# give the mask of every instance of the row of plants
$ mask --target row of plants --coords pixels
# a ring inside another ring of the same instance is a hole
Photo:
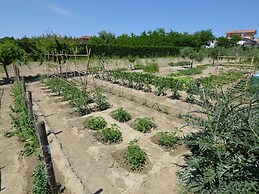
[[[194,68],[190,68],[182,70],[177,70],[177,72],[176,73],[172,73],[167,76],[170,76],[174,77],[183,76],[187,76],[192,75],[201,74],[206,67],[207,66],[198,66]]]
[[[11,115],[13,127],[16,129],[14,133],[8,133],[8,138],[11,135],[16,134],[21,141],[24,142],[23,154],[27,156],[33,154],[38,158],[40,157],[39,141],[35,130],[27,107],[24,99],[23,92],[20,86],[15,82],[12,87],[11,91],[11,95],[14,99],[14,105],[11,109],[13,113]],[[32,194],[38,194],[40,193],[45,194],[49,194],[51,193],[46,172],[43,163],[39,162],[34,171],[32,175],[33,179],[32,188]]]
[[[68,101],[75,110],[77,112],[81,115],[89,114],[89,113],[94,109],[89,106],[90,103],[96,103],[96,108],[101,111],[106,109],[109,108],[109,103],[108,103],[106,98],[102,93],[100,89],[98,88],[92,91],[83,91],[78,88],[75,84],[68,82],[56,77],[51,77],[50,79],[49,77],[45,83],[48,88],[53,92],[58,93],[58,95],[61,95],[64,101]]]
[[[166,95],[166,91],[169,89],[172,90],[177,87],[177,90],[187,90],[190,85],[194,84],[194,79],[190,77],[177,78],[167,77],[159,77],[151,74],[135,72],[128,72],[117,70],[113,70],[111,71],[107,71],[101,74],[96,74],[96,78],[111,82],[111,83],[116,84],[130,88],[136,89],[137,90],[141,90],[145,92],[153,92],[158,96],[162,95]]]
[[[165,96],[168,92],[172,92],[170,96],[174,99],[178,99],[179,95],[178,91],[185,91],[192,94],[197,93],[199,89],[200,85],[205,85],[204,86],[213,88],[217,86],[217,85],[221,85],[228,84],[240,79],[245,76],[245,72],[231,72],[223,73],[217,76],[211,75],[208,77],[203,77],[195,80],[195,79],[189,76],[183,77],[161,77],[151,74],[135,72],[129,72],[118,70],[107,71],[102,73],[96,74],[96,78],[103,80],[126,87],[144,91],[145,92],[152,92],[159,96]],[[198,69],[200,72],[203,67]]]
[[[12,122],[13,127],[16,129],[14,133],[15,134],[17,134],[18,138],[23,142],[24,142],[23,154],[27,155],[34,154],[38,156],[39,154],[39,145],[38,138],[35,131],[33,124],[33,122],[31,119],[30,114],[26,106],[24,98],[22,89],[19,86],[17,82],[15,82],[12,87],[11,90],[11,96],[13,96],[14,100],[14,106],[10,106],[13,113],[11,114]]]
[[[178,62],[169,62],[168,65],[172,67],[183,66],[190,66],[191,64],[191,62],[189,61],[180,61]]]

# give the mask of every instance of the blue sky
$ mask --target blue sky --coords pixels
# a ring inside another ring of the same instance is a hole
[[[129,33],[139,34],[144,31],[153,30],[159,28],[163,28],[167,31],[173,30],[174,31],[192,33],[201,30],[211,29],[216,36],[224,36],[226,31],[237,29],[255,29],[259,30],[259,0],[251,0],[247,1],[241,0],[69,0],[0,0],[0,38],[7,36],[12,36],[16,38],[20,38],[26,35],[28,37],[45,34],[49,31],[63,35],[70,35],[74,37],[78,37],[84,35],[97,35],[102,29],[112,33],[117,36],[124,33],[131,34]]]

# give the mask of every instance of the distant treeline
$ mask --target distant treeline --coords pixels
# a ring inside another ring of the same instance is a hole
[[[141,57],[157,57],[176,56],[180,54],[180,50],[185,47],[191,47],[198,50],[206,45],[215,38],[211,30],[204,30],[198,31],[192,34],[186,33],[181,33],[173,31],[167,32],[163,29],[157,29],[153,31],[143,32],[139,35],[131,34],[132,35],[123,34],[116,37],[114,34],[104,31],[99,32],[97,36],[93,36],[88,42],[84,42],[79,38],[57,35],[52,33],[36,37],[16,39],[8,37],[0,39],[0,44],[9,41],[14,42],[28,54],[30,59],[35,61],[43,59],[45,53],[61,53],[74,54],[75,52],[78,54],[86,54],[86,46],[91,49],[91,54],[94,55],[111,57],[115,56],[120,57],[136,56]],[[220,39],[222,46],[228,47],[234,44],[222,36]]]

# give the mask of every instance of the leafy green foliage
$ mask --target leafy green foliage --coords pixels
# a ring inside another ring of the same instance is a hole
[[[120,108],[116,109],[113,113],[112,111],[112,115],[111,115],[113,119],[118,120],[120,122],[126,122],[130,120],[131,119],[131,115],[125,110],[123,108]]]
[[[13,126],[16,128],[16,133],[20,140],[24,141],[25,142],[23,152],[25,155],[29,155],[33,153],[37,153],[39,146],[39,144],[37,136],[34,129],[33,123],[31,120],[29,112],[26,107],[25,104],[21,88],[19,87],[17,83],[14,83],[11,90],[11,94],[14,98],[14,107],[11,107],[13,114],[11,115],[12,121]]]
[[[126,150],[124,152],[124,156],[126,165],[127,165],[133,170],[141,170],[144,166],[146,163],[146,155],[144,150],[140,148],[138,144],[137,145],[137,140],[132,140],[128,145]]]
[[[179,142],[180,138],[176,136],[177,132],[178,131],[172,131],[170,132],[159,132],[155,135],[158,137],[158,144],[167,148],[167,149],[170,148]]]
[[[191,68],[183,70],[178,70],[177,73],[174,73],[168,75],[170,76],[176,77],[179,76],[183,76],[192,75],[201,74],[206,67],[202,66],[198,66],[194,68]]]
[[[98,132],[99,137],[102,142],[111,144],[112,143],[117,143],[122,140],[122,134],[119,130],[118,126],[116,124],[112,124],[111,127],[106,127],[103,129],[99,131]]]
[[[4,69],[6,74],[7,79],[9,79],[9,75],[7,70],[7,66],[15,62],[21,63],[25,61],[26,57],[25,51],[18,46],[12,42],[6,42],[2,44],[0,44],[0,65],[3,66]]]
[[[46,81],[46,86],[47,86],[54,92],[56,92],[63,97],[63,100],[68,101],[75,110],[77,112],[81,115],[89,114],[92,110],[89,106],[88,104],[95,102],[98,110],[105,110],[109,108],[109,104],[107,101],[107,99],[98,88],[94,91],[93,90],[92,95],[90,91],[82,91],[74,84],[65,81],[59,78],[54,77],[50,78]]]
[[[95,100],[94,100],[97,105],[98,110],[102,111],[107,109],[111,106],[110,105],[107,101],[107,100],[106,96],[103,95],[100,88],[97,88],[95,92]]]
[[[155,125],[154,120],[153,118],[144,117],[142,118],[138,118],[134,121],[133,125],[135,130],[139,131],[143,133],[146,133],[151,131],[151,129],[156,127],[156,123]]]
[[[181,66],[190,66],[190,64],[191,66],[190,61],[181,61],[177,62],[171,62],[167,64],[172,67]]]
[[[206,116],[201,118],[191,114],[189,116],[190,123],[192,123],[200,128],[199,132],[187,135],[184,139],[185,144],[189,147],[192,153],[187,159],[187,167],[180,174],[180,178],[185,185],[195,193],[259,193],[259,151],[258,147],[259,143],[259,104],[258,93],[252,96],[244,89],[237,87],[224,92],[220,89],[212,94],[205,89],[200,94],[201,104],[202,110],[197,112]]]
[[[106,127],[107,125],[107,123],[103,117],[99,116],[95,117],[94,116],[90,116],[86,118],[83,123],[85,127],[86,127],[92,130],[100,130]]]
[[[143,71],[146,72],[150,73],[154,73],[159,71],[159,67],[157,63],[150,63],[152,64],[148,64],[144,66],[143,67]]]
[[[32,176],[33,178],[33,184],[32,193],[35,194],[51,194],[50,185],[49,186],[47,175],[43,164],[41,163],[39,163],[36,167],[34,171]]]

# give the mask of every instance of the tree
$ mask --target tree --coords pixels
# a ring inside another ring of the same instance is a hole
[[[185,58],[189,58],[191,61],[191,68],[193,68],[193,62],[195,61],[200,62],[204,59],[205,55],[206,54],[202,51],[196,51],[192,48],[190,47],[186,47],[182,49],[181,48],[180,53],[181,57]]]
[[[20,63],[25,61],[26,57],[25,51],[15,44],[10,42],[6,42],[2,44],[0,44],[0,65],[3,66],[6,76],[7,80],[9,80],[9,75],[7,70],[7,66],[11,64],[16,61]]]

